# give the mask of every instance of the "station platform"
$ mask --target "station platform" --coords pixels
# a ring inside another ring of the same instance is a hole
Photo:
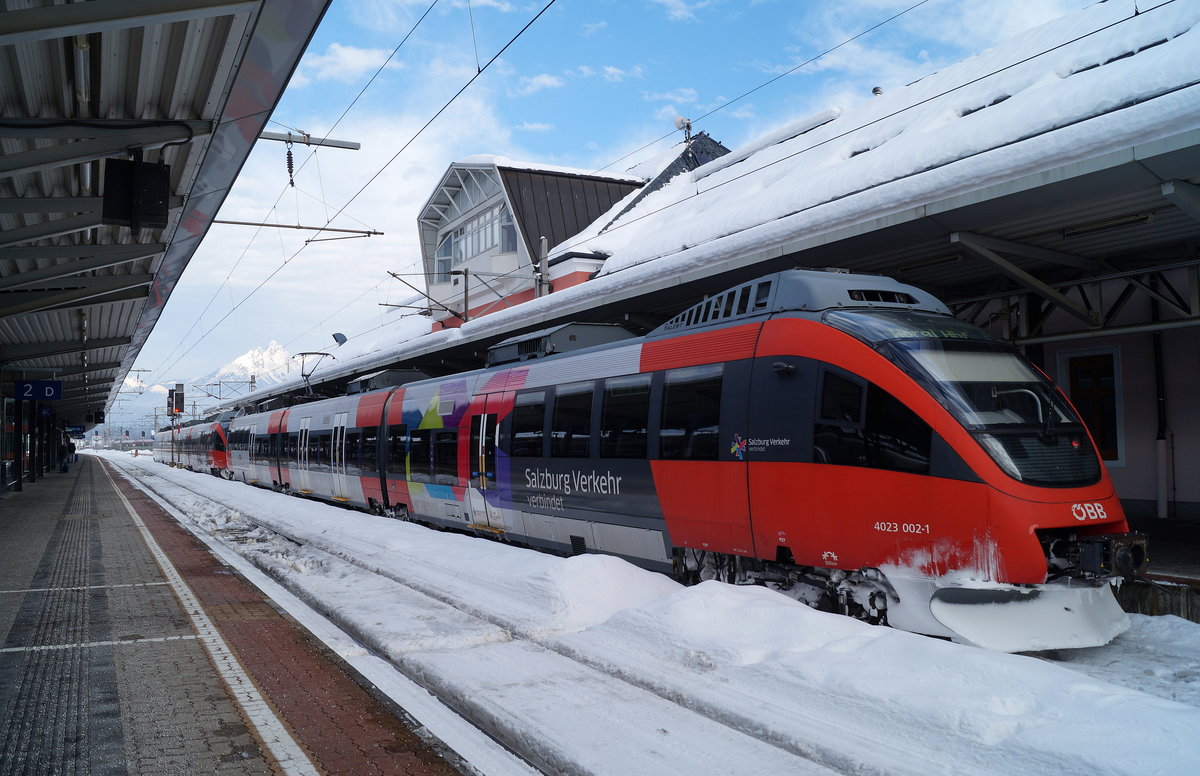
[[[411,731],[401,717],[362,687],[335,657],[284,616],[153,503],[94,457],[82,455],[66,474],[49,474],[32,486],[0,497],[0,774],[246,773],[314,773],[448,775],[461,771]]]

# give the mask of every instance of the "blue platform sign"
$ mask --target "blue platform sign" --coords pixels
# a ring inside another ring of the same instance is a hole
[[[48,380],[34,380],[30,381],[15,381],[15,398],[38,401],[58,400],[62,398],[62,381]]]

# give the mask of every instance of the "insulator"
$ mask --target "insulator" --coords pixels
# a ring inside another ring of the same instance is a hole
[[[290,142],[287,143],[286,160],[289,179],[289,185],[294,187],[294,164],[293,155]]]

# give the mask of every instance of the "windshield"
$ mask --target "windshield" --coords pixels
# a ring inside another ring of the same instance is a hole
[[[967,428],[974,430],[1018,425],[1034,426],[1050,432],[1066,423],[1079,424],[1079,420],[1050,383],[1028,363],[1003,346],[991,343],[931,340],[906,340],[889,343],[937,385],[943,401]]]
[[[911,375],[957,418],[1008,475],[1025,482],[1063,487],[1091,484],[1100,477],[1099,462],[1081,420],[1051,382],[1011,347],[974,326],[945,316],[924,313],[885,311],[828,312],[825,321],[867,342]]]

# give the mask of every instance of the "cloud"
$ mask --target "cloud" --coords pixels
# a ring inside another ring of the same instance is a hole
[[[594,23],[586,23],[582,25],[582,37],[592,37],[605,29],[608,24],[606,20]]]
[[[579,65],[574,68],[566,71],[566,75],[577,78],[588,79],[598,77],[607,82],[620,83],[627,79],[640,79],[645,77],[646,73],[645,68],[641,65],[636,65],[629,68],[622,68],[611,65],[606,65],[599,68],[589,65]]]
[[[533,122],[526,122],[514,128],[520,131],[531,132],[546,132],[553,131],[556,127],[552,124],[541,123]]]
[[[289,85],[293,87],[308,85],[315,81],[335,80],[345,83],[353,83],[378,70],[388,59],[390,51],[383,49],[367,49],[335,43],[330,44],[325,54],[307,54],[301,61],[296,73]],[[386,69],[403,69],[404,65],[397,62],[389,62]]]
[[[643,93],[643,99],[648,102],[656,102],[663,101],[675,103],[695,103],[698,98],[698,93],[696,89],[689,87],[685,87],[675,89],[669,92],[659,93]]]
[[[690,20],[695,19],[695,12],[715,4],[715,0],[653,0],[651,1],[667,10],[668,18],[678,21]]]
[[[565,84],[562,78],[544,73],[531,77],[522,77],[519,82],[520,86],[514,93],[520,96],[528,96],[547,89],[560,88]]]
[[[643,78],[645,71],[641,65],[637,65],[632,68],[626,70],[613,66],[604,66],[601,71],[603,80],[610,82],[620,82],[628,78]]]

